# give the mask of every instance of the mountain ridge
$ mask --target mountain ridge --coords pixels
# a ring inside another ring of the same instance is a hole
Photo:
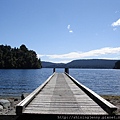
[[[41,61],[42,63],[42,67],[45,68],[99,68],[103,69],[101,68],[106,69],[113,69],[115,65],[115,63],[119,60],[115,60],[101,59],[77,59],[79,60],[74,60],[70,62],[66,63],[55,63],[51,62]]]

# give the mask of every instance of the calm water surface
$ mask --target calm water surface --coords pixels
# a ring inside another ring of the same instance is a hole
[[[42,69],[29,69],[25,70],[19,69],[21,70],[16,70],[12,69],[6,70],[1,69],[0,72],[0,96],[6,95],[15,96],[19,96],[23,93],[29,93],[31,92],[44,82],[52,73],[54,69],[50,69],[44,68]],[[80,82],[97,93],[103,95],[120,95],[120,70],[108,69],[70,69],[69,72],[71,76],[72,76]],[[64,72],[64,69],[57,69],[56,72]]]
[[[86,86],[97,93],[103,95],[120,95],[120,70],[108,69],[72,69],[74,70],[70,70],[70,73],[72,77],[73,75],[75,79],[76,79],[84,85]]]

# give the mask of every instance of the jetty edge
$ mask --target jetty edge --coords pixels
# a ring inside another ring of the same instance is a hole
[[[58,80],[62,79],[62,80],[61,84],[65,79],[68,83],[68,81],[73,82],[72,84],[69,83],[69,85],[71,85],[74,83],[74,87],[75,87],[79,88],[78,93],[80,89],[84,92],[88,97],[89,95],[89,98],[92,98],[90,99],[99,105],[95,107],[101,107],[106,113],[103,112],[103,114],[107,114],[110,115],[115,114],[115,112],[117,109],[117,107],[112,104],[97,94],[93,91],[88,88],[80,83],[75,79],[71,76],[70,77],[69,72],[68,68],[66,68],[64,73],[60,74],[56,73],[54,68],[53,72],[55,72],[41,85],[29,95],[16,106],[16,113],[17,115],[28,114],[33,114],[31,113],[33,112],[28,113],[24,113],[24,112],[27,107],[32,102],[30,101],[34,101],[34,98],[43,91],[50,81],[53,81],[53,78],[56,83],[57,79],[60,79]],[[64,98],[65,96],[67,101],[68,100],[67,96],[63,94],[62,94]],[[60,88],[58,88],[59,94],[60,92]],[[58,99],[61,99],[61,102],[64,103],[61,98]],[[93,112],[92,115],[97,114]],[[72,106],[71,108],[72,110],[72,107],[76,107],[77,106]],[[74,102],[78,105],[78,102],[77,104],[75,100]],[[52,111],[48,111],[49,114]],[[38,112],[39,113],[36,113],[37,114],[43,114]],[[50,105],[51,103],[52,102],[54,101],[50,101]],[[78,97],[80,96],[76,95],[74,95]],[[66,111],[66,114],[69,114],[69,112],[67,113]],[[74,114],[79,114],[78,112]],[[51,95],[51,97],[55,97],[53,96]],[[81,109],[78,107],[77,105],[78,109]],[[83,114],[86,112],[81,113]],[[70,107],[68,106],[67,106],[68,108]],[[54,113],[55,112],[51,113],[54,114]],[[99,112],[96,113],[99,114]],[[100,115],[102,113],[101,111]],[[61,78],[58,77],[60,76]],[[56,91],[51,91],[54,92]],[[47,113],[42,113],[45,114]],[[56,87],[55,85],[54,87]],[[41,99],[40,97],[39,99]],[[34,112],[34,110],[32,111]],[[34,113],[33,113],[34,115],[35,113]],[[63,112],[62,114],[64,114]],[[58,84],[57,85],[58,87]],[[57,95],[58,97],[58,94]],[[92,103],[93,105],[93,102]],[[90,106],[91,108],[91,105]]]
[[[90,89],[79,82],[67,73],[65,73],[69,78],[70,76],[71,81],[72,79],[74,83],[78,86],[92,99],[99,105],[109,114],[112,115],[110,114],[115,114],[115,112],[117,109],[117,107],[106,100],[96,93]]]

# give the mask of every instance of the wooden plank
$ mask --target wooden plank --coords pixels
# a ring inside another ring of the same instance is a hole
[[[24,110],[30,110],[34,112],[33,109],[37,111],[47,110],[46,111],[48,110],[48,113],[50,111],[54,111],[54,113],[55,115],[57,111],[60,112],[64,112],[64,114],[66,114],[72,112],[76,113],[76,112],[79,113],[80,111],[79,108],[75,108],[73,107],[72,109],[63,107],[61,108],[59,108],[55,107],[57,108],[53,107],[47,108],[33,107],[34,108],[30,107],[28,107]],[[79,112],[78,112],[78,111],[79,111]]]
[[[53,109],[55,110],[48,110],[50,111],[46,110],[42,109],[44,110],[39,111],[41,110],[36,110],[32,111],[30,110],[26,110],[22,113],[25,114],[48,114],[53,115],[51,114],[58,115],[82,115],[86,114],[82,111],[74,110],[73,112],[73,110],[66,112],[65,108],[64,110],[57,111],[59,110]],[[46,117],[47,117],[47,116],[46,115]]]
[[[51,75],[42,85],[35,90],[22,101],[18,104],[17,103],[16,109],[16,113],[17,115],[22,114],[23,110],[25,109],[25,105],[26,107],[34,98],[43,88],[50,80],[55,74],[55,73]]]
[[[106,115],[106,112],[102,111],[100,110],[102,109],[95,109],[95,107],[92,111],[92,109],[88,109],[84,108],[86,109],[75,108],[69,109],[71,108],[67,109],[69,108],[49,108],[51,109],[47,108],[38,108],[34,107],[36,108],[28,108],[23,112],[28,113],[26,112],[30,113],[30,111],[33,115],[33,113],[36,114],[34,113],[41,114],[43,113],[44,115],[46,111],[47,114],[70,114],[70,115],[74,114],[78,115],[77,114],[81,115],[79,114],[84,114],[85,115],[86,114],[88,115],[95,114],[93,115],[97,114],[98,116],[98,114],[102,115]],[[35,109],[34,110],[34,111],[31,110]]]
[[[71,76],[70,75],[66,73],[67,76],[80,88],[90,97],[102,107],[106,112],[110,114],[114,113],[114,111],[118,110],[116,109],[118,108],[106,100],[104,99],[93,91],[88,88],[80,83]]]
[[[103,109],[86,94],[79,86],[75,84],[73,80],[66,75],[62,73],[55,73],[53,77],[50,78],[49,82],[47,82],[45,86],[39,92],[39,94],[35,95],[34,98],[30,102],[25,108],[23,112],[23,114],[107,114]],[[30,99],[29,97],[28,99]],[[24,101],[23,102],[24,104]]]
[[[80,101],[81,99],[83,103],[83,104],[87,103],[87,106],[88,104],[90,108],[90,100],[90,99],[88,99],[89,101],[87,102],[84,102],[85,99],[84,96],[85,98],[84,92],[79,90],[79,93],[78,91],[78,87],[75,86],[75,84],[72,84],[74,83],[70,81],[70,83],[66,82],[66,83],[62,80],[65,80],[63,75],[58,77],[60,78],[59,79],[57,83],[56,82],[56,86],[55,84],[50,84],[54,86],[53,88],[52,86],[52,94],[51,91],[46,93],[46,89],[47,91],[49,90],[45,88],[47,87],[45,87],[43,91],[40,92],[43,94],[38,95],[35,99],[35,101],[28,106],[26,110],[31,109],[32,111],[32,109],[36,110],[36,106],[37,106],[37,110],[41,110],[41,106],[45,108],[42,108],[42,110],[48,108],[49,108],[49,111],[51,111],[51,109],[55,111],[56,111],[56,110],[60,112],[64,110],[64,113],[66,113],[70,110],[71,112],[71,109],[76,108],[78,111],[80,108],[80,107],[78,103],[77,102],[75,97],[79,96]],[[40,101],[41,97],[45,99],[49,98],[50,97],[52,102],[48,101],[51,103],[42,103],[38,102],[38,98]],[[72,85],[72,87],[68,87],[71,85]],[[50,86],[48,87],[47,88],[51,88]],[[79,94],[80,95],[82,96],[80,98]],[[53,91],[54,88],[54,93]],[[72,89],[73,91],[70,90]],[[92,106],[94,105],[93,103]],[[74,90],[74,94],[73,92]],[[48,95],[49,94],[51,95]],[[71,102],[72,101],[74,102]]]

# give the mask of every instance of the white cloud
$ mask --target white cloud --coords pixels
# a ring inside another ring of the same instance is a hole
[[[70,29],[70,25],[68,25],[67,27],[68,31]]]
[[[75,52],[70,52],[72,53],[58,55],[57,54],[55,55],[47,55],[48,57],[52,59],[57,59],[55,58],[60,59],[68,59],[76,57],[79,57],[79,53]]]
[[[86,52],[72,52],[65,54],[60,54],[46,55],[39,55],[43,58],[46,57],[48,62],[49,61],[60,63],[63,62],[61,63],[66,63],[71,61],[72,60],[78,59],[82,59],[97,58],[104,59],[104,58],[112,59],[112,56],[114,56],[113,59],[118,58],[120,56],[120,47],[113,48],[109,47],[106,47],[104,48],[93,50]],[[119,56],[118,55],[119,53]],[[108,57],[109,55],[109,58]]]
[[[71,33],[73,33],[73,31],[71,30],[68,31]]]
[[[75,59],[87,57],[100,56],[101,55],[110,54],[119,53],[120,51],[120,47],[115,48],[105,47],[107,48],[96,49],[98,50],[93,50],[86,52],[71,52],[67,54],[63,54],[57,55],[58,54],[54,55],[45,55],[51,59],[73,59],[74,58]]]
[[[58,60],[54,61],[50,61],[48,62],[59,63],[67,63],[72,61],[70,60],[63,60],[59,61],[61,60]]]
[[[40,58],[46,55],[37,54],[37,57]]]
[[[118,21],[112,23],[112,25],[113,27],[118,26],[120,26],[120,19],[116,20]]]
[[[73,34],[73,30],[72,30],[70,25],[68,25],[67,28],[71,34],[72,32]]]

